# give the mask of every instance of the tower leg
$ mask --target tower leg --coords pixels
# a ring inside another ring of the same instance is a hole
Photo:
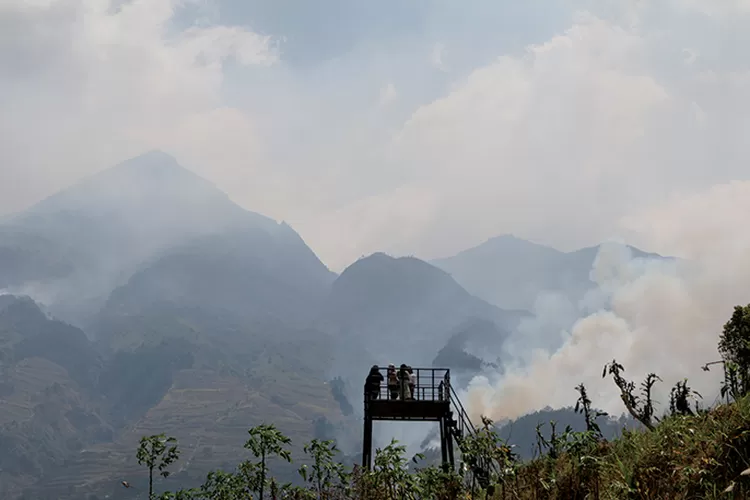
[[[447,439],[448,457],[449,465],[451,470],[455,470],[454,446],[452,427],[449,427],[447,432],[448,436]]]
[[[447,423],[444,417],[439,420],[440,424],[441,451],[442,464],[443,469],[447,471],[448,459],[448,446],[447,442],[449,438],[448,435]]]
[[[370,469],[372,462],[372,418],[366,414],[364,418],[363,448],[362,459],[362,464],[363,468]]]

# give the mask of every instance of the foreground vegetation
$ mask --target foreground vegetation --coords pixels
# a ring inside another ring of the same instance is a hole
[[[150,498],[199,500],[272,499],[450,500],[458,498],[495,499],[750,499],[750,306],[736,307],[733,316],[725,325],[718,344],[722,359],[705,365],[719,364],[725,371],[720,393],[726,402],[712,408],[701,408],[699,395],[683,380],[672,389],[669,410],[661,419],[656,416],[650,391],[660,380],[656,374],[650,374],[639,388],[623,376],[625,368],[614,360],[605,366],[603,376],[612,376],[628,412],[643,425],[641,430],[624,431],[621,438],[608,442],[603,438],[596,419],[606,415],[594,410],[583,385],[576,386],[579,396],[575,409],[586,423],[586,431],[558,430],[553,422],[537,427],[538,458],[523,464],[495,431],[491,421],[484,419],[480,431],[461,442],[461,465],[454,471],[421,464],[422,455],[407,460],[404,447],[395,442],[376,451],[373,470],[347,469],[335,460],[337,452],[334,442],[313,440],[303,448],[312,463],[299,468],[302,485],[278,484],[269,466],[280,459],[291,463],[290,440],[270,424],[251,428],[245,446],[255,459],[241,462],[233,472],[212,471],[200,488],[153,494],[153,475],[169,476],[168,467],[180,457],[175,440],[162,435],[143,437],[137,458],[149,471]],[[478,464],[490,473],[489,484],[482,480]]]

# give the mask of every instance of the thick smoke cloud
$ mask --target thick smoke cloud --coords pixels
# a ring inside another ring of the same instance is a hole
[[[575,386],[584,382],[595,405],[613,414],[625,412],[618,390],[610,378],[602,379],[603,366],[614,358],[625,366],[626,377],[638,383],[653,371],[664,380],[656,386],[655,399],[660,403],[660,411],[667,409],[669,389],[678,381],[688,377],[691,386],[703,395],[705,404],[713,404],[717,398],[721,374],[719,369],[707,373],[700,368],[708,362],[718,359],[717,344],[722,327],[731,315],[733,306],[750,303],[750,261],[747,250],[750,246],[747,234],[738,227],[748,208],[748,183],[733,183],[712,189],[704,194],[677,198],[655,209],[624,221],[622,225],[638,231],[642,238],[666,250],[681,250],[683,258],[673,261],[633,259],[625,247],[614,244],[603,246],[591,271],[591,278],[597,285],[581,304],[583,310],[599,304],[594,313],[581,316],[568,331],[562,331],[563,343],[558,349],[525,351],[529,363],[522,359],[504,375],[488,374],[474,379],[466,396],[473,416],[485,414],[498,421],[514,418],[547,406],[558,407],[569,406],[575,402]],[[534,332],[520,331],[515,334],[521,336]]]

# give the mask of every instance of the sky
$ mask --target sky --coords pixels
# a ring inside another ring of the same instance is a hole
[[[568,250],[615,238],[664,254],[691,256],[711,249],[695,242],[719,241],[741,222],[739,208],[749,199],[750,51],[750,3],[746,0],[463,0],[318,0],[1,0],[0,15],[0,215],[18,211],[92,173],[154,148],[164,150],[229,194],[241,206],[291,224],[329,267],[337,271],[361,256],[377,251],[428,258],[443,257],[505,233]]]

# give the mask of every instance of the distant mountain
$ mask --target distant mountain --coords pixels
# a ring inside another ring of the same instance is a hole
[[[25,498],[85,498],[89,493],[106,494],[110,498],[133,498],[112,477],[124,475],[142,492],[141,471],[133,454],[141,434],[167,432],[179,438],[183,452],[190,457],[175,477],[184,482],[197,482],[212,468],[235,462],[248,428],[263,421],[273,421],[300,446],[314,435],[348,429],[333,387],[326,383],[333,350],[330,335],[307,328],[324,303],[336,275],[328,270],[292,228],[237,206],[223,193],[161,152],[150,152],[106,170],[0,222],[0,498],[15,498],[25,491]],[[287,478],[297,477],[290,467]]]
[[[541,425],[539,429],[543,437],[549,441],[551,437],[551,421],[555,426],[555,433],[559,438],[569,425],[573,432],[581,432],[587,430],[583,415],[575,412],[573,407],[566,408],[556,409],[548,408],[526,415],[507,423],[497,426],[500,438],[512,446],[522,460],[528,460],[539,456],[539,441],[537,435],[537,426]],[[617,418],[606,416],[598,417],[597,422],[605,439],[612,440],[622,435],[623,430],[643,429],[643,426],[629,415],[624,414]],[[543,448],[543,453],[549,451]]]
[[[317,301],[322,300],[335,277],[290,227],[239,207],[212,184],[180,166],[173,157],[154,150],[92,176],[20,213],[6,219],[0,226],[0,288],[30,295],[46,304],[58,316],[84,326],[104,306],[113,290],[120,288],[108,304],[120,310],[143,308],[150,300],[175,301],[191,305],[214,298],[242,311],[261,310],[278,318],[309,317]],[[297,314],[296,306],[306,309]],[[276,307],[268,308],[271,299]]]
[[[404,363],[415,366],[431,366],[437,355],[454,335],[471,326],[474,320],[481,320],[493,326],[496,338],[492,339],[493,347],[498,347],[525,313],[517,311],[505,311],[472,296],[443,271],[419,259],[408,257],[394,258],[382,253],[377,253],[356,262],[344,270],[332,286],[330,295],[315,326],[334,337],[336,354],[332,373],[352,380],[354,398],[361,399],[361,382],[372,364],[386,365],[389,361],[397,365]]]
[[[506,235],[493,238],[478,246],[461,252],[451,257],[433,260],[432,264],[447,272],[470,293],[502,308],[531,310],[540,292],[557,292],[577,301],[595,284],[588,278],[600,246],[584,248],[573,252],[563,252],[511,236]],[[628,246],[634,258],[666,258],[656,254],[650,253]]]
[[[324,382],[324,371],[331,359],[330,338],[318,332],[292,330],[279,323],[256,327],[211,310],[157,308],[144,315],[121,315],[108,317],[108,337],[95,344],[79,329],[49,317],[29,298],[0,294],[0,497],[13,499],[25,492],[27,498],[43,499],[86,498],[89,493],[109,494],[111,498],[126,498],[118,478],[126,478],[139,489],[145,485],[141,467],[136,464],[134,453],[140,435],[165,432],[178,438],[185,458],[176,481],[198,484],[209,470],[236,461],[237,448],[245,441],[248,427],[270,420],[294,439],[296,450],[315,435],[345,426],[333,389]],[[295,477],[291,465],[285,477]]]
[[[166,304],[221,310],[253,320],[281,320],[299,327],[309,324],[323,302],[334,275],[328,271],[289,226],[282,225],[271,234],[264,230],[252,227],[240,228],[236,227],[224,232],[198,238],[180,246],[176,246],[135,272],[127,282],[113,291],[104,307],[103,314],[133,314]]]

